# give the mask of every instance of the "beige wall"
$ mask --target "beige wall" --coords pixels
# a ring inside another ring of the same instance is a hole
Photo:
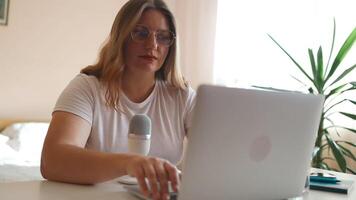
[[[69,81],[84,67],[95,62],[101,45],[108,35],[116,13],[126,0],[35,0],[11,0],[10,5],[8,26],[0,26],[0,119],[29,119],[48,120],[52,109],[59,94]],[[171,0],[167,2],[174,10],[175,0]]]

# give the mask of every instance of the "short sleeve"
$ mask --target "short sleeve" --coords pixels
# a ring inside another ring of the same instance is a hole
[[[63,91],[59,97],[57,101],[53,112],[56,111],[65,111],[76,115],[84,119],[92,124],[94,105],[94,93],[91,87],[90,80],[88,76],[84,74],[79,74],[73,79]]]
[[[186,134],[191,126],[192,122],[192,118],[193,112],[195,106],[196,98],[196,93],[190,86],[187,90],[187,96],[185,105],[184,120],[184,127]]]

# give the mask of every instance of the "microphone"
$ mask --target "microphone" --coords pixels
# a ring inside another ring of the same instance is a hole
[[[134,115],[130,121],[129,127],[128,140],[128,146],[129,152],[146,156],[148,153],[150,149],[150,145],[151,141],[150,142],[151,134],[151,122],[150,118],[146,115],[140,114],[136,115]]]
[[[140,114],[133,116],[130,121],[128,135],[128,149],[130,153],[139,154],[145,156],[149,153],[150,148],[151,128],[151,122],[150,118],[146,115]],[[129,175],[125,175],[118,178],[118,182],[125,185],[133,185],[137,184],[137,182],[136,178],[128,176]]]

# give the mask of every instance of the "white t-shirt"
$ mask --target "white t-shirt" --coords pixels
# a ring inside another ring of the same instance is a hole
[[[151,94],[142,103],[135,103],[129,100],[125,94],[121,92],[120,99],[120,104],[125,113],[116,111],[105,104],[105,90],[96,77],[83,74],[79,74],[74,78],[64,90],[57,101],[54,111],[64,111],[72,113],[88,121],[91,125],[91,130],[90,135],[86,144],[86,148],[103,152],[124,153],[128,153],[128,131],[130,119],[136,114],[145,114],[151,118],[152,124],[151,147],[148,155],[166,159],[175,164],[181,159],[183,148],[183,140],[190,125],[191,116],[195,101],[195,92],[190,86],[185,90],[172,88],[163,81],[157,81]]]

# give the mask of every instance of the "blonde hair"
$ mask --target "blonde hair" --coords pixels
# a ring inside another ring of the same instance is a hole
[[[177,36],[174,16],[162,0],[129,0],[120,10],[117,15],[113,24],[110,34],[101,50],[97,63],[93,65],[90,65],[81,70],[81,73],[96,76],[106,89],[105,95],[106,105],[118,111],[122,109],[119,108],[119,98],[121,90],[121,82],[124,70],[125,63],[124,62],[124,51],[127,40],[129,39],[130,33],[136,25],[143,13],[148,9],[155,9],[161,12],[165,17],[169,25],[169,29]],[[170,47],[166,58],[161,68],[156,72],[155,77],[156,79],[165,81],[174,88],[180,89],[184,89],[187,87],[187,83],[181,73],[177,64],[177,43],[175,39],[174,42]]]

